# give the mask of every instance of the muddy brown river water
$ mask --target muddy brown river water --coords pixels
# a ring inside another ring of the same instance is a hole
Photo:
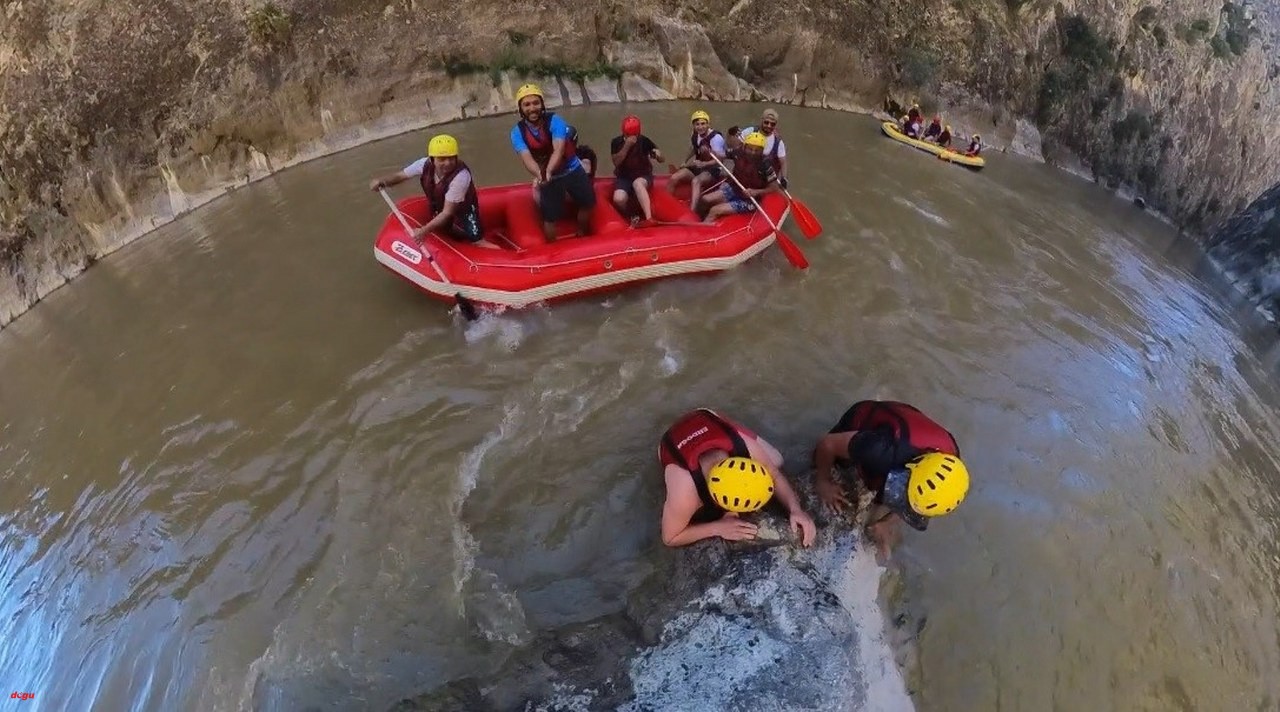
[[[891,565],[901,601],[921,618],[918,710],[1268,710],[1280,705],[1277,352],[1273,336],[1224,290],[1184,237],[1122,200],[1060,171],[998,153],[976,174],[884,139],[871,117],[784,109],[781,122],[792,160],[792,187],[825,223],[823,237],[799,242],[814,266],[799,274],[774,249],[729,274],[651,284],[621,294],[463,322],[375,265],[370,244],[386,209],[366,181],[421,156],[424,134],[399,137],[299,167],[236,192],[114,254],[0,333],[0,584],[4,592],[0,669],[12,691],[35,693],[30,709],[384,709],[396,700],[493,665],[534,631],[610,612],[664,552],[656,535],[662,483],[652,455],[659,432],[686,408],[708,404],[756,426],[794,462],[805,461],[814,441],[854,399],[881,397],[912,401],[956,432],[976,480],[965,506],[923,535],[909,534]],[[483,183],[524,180],[506,144],[507,117],[452,126]],[[691,104],[638,106],[659,146],[679,152]],[[622,109],[607,105],[567,112],[598,150],[607,145]],[[709,105],[720,126],[755,119],[752,105]]]

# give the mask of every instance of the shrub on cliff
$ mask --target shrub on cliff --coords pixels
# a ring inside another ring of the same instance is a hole
[[[292,27],[289,15],[273,3],[268,2],[264,5],[250,9],[246,14],[246,20],[249,36],[257,46],[271,48],[286,45],[291,35]]]
[[[1092,105],[1091,96],[1097,87],[1112,86],[1111,78],[1116,62],[1112,41],[1103,37],[1082,15],[1071,15],[1059,22],[1059,59],[1053,61],[1043,76],[1037,97],[1036,118],[1043,127],[1057,123],[1067,106],[1076,103]],[[1109,95],[1103,98],[1109,104]]]
[[[1223,27],[1222,42],[1231,53],[1237,56],[1243,55],[1248,48],[1251,38],[1256,32],[1246,14],[1244,8],[1231,2],[1226,2],[1223,6]]]

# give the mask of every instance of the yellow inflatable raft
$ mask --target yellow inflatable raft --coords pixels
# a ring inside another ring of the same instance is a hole
[[[950,149],[943,149],[935,144],[911,138],[902,133],[894,121],[884,121],[881,126],[884,134],[891,138],[916,148],[933,154],[944,160],[978,170],[985,166],[985,159],[980,156],[971,157]]]

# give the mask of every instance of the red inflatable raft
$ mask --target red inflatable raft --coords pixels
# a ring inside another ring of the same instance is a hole
[[[571,208],[557,228],[557,241],[548,244],[543,236],[540,216],[527,183],[477,189],[485,239],[503,249],[481,247],[430,234],[419,247],[408,237],[396,214],[389,214],[379,232],[373,249],[380,264],[434,297],[453,302],[458,294],[474,304],[489,307],[520,307],[622,288],[638,283],[671,276],[721,271],[737,266],[770,246],[776,240],[769,222],[756,213],[730,216],[712,224],[701,224],[687,206],[687,186],[681,186],[685,199],[666,193],[667,176],[659,176],[651,192],[656,226],[632,228],[611,204],[612,177],[595,179],[597,202],[592,215],[593,235],[576,238],[576,215]],[[419,195],[401,200],[397,206],[415,228],[431,218],[426,198]],[[780,228],[790,211],[787,199],[773,193],[762,200],[764,210]]]

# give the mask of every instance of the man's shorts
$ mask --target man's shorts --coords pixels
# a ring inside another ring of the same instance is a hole
[[[627,193],[628,196],[635,197],[634,183],[634,179],[615,176],[614,185],[614,190],[621,190]],[[651,174],[644,177],[646,183],[646,187],[651,191],[653,186],[653,176]]]
[[[730,205],[735,213],[747,213],[755,210],[755,205],[747,198],[741,195],[735,186],[729,183],[725,183],[720,189],[722,194],[725,198],[725,202]]]
[[[580,209],[590,209],[595,206],[596,198],[593,184],[586,171],[579,167],[571,172],[544,183],[541,187],[540,208],[543,222],[557,222],[563,217],[566,194]]]
[[[478,210],[473,209],[459,218],[446,228],[445,232],[451,237],[462,242],[475,243],[481,240],[483,232],[479,219]]]

